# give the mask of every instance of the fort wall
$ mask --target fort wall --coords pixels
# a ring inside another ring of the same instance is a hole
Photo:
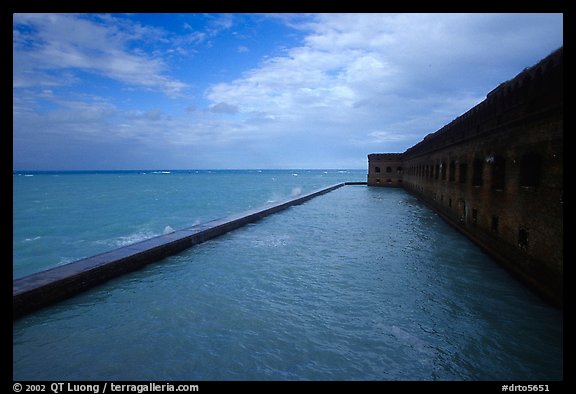
[[[370,185],[396,187],[402,186],[403,164],[402,154],[396,153],[386,153],[384,154],[373,154],[369,155],[369,170],[367,183]]]
[[[372,186],[387,186],[400,185],[426,203],[448,221],[482,247],[512,272],[553,303],[562,305],[563,253],[563,52],[561,48],[534,66],[526,69],[511,80],[501,84],[487,95],[486,99],[453,121],[401,154],[372,154],[368,156],[369,162],[368,184]],[[402,169],[391,182],[383,182],[377,170],[395,165]]]

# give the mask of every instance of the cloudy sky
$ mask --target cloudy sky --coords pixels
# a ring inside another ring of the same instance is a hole
[[[488,92],[563,45],[563,14],[351,14],[13,14],[13,166],[15,170],[286,168],[366,168],[368,153],[402,152],[484,99]]]

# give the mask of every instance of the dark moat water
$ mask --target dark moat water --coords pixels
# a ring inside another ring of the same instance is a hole
[[[191,249],[19,320],[13,324],[13,379],[152,380],[559,380],[563,378],[563,313],[545,304],[464,237],[404,190],[347,186]]]

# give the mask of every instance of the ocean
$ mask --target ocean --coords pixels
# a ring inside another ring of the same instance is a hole
[[[348,180],[366,181],[366,170],[200,170],[196,171],[150,170],[144,171],[33,172],[15,172],[13,176],[13,278],[17,278],[159,235],[165,231],[176,230],[263,206],[303,193]]]
[[[563,379],[563,313],[545,303],[468,240],[403,189],[345,186],[133,272],[13,322],[13,380],[465,380],[550,381]],[[162,171],[13,173],[13,279],[157,235],[262,206],[340,182],[366,180],[365,170],[342,170]]]

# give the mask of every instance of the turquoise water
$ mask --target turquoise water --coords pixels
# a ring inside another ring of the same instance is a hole
[[[168,227],[176,230],[270,204],[292,196],[344,181],[366,181],[366,171],[334,170],[297,170],[205,171],[152,171],[15,173],[13,177],[13,278],[17,278],[159,235]]]
[[[468,241],[404,190],[346,186],[173,256],[19,320],[13,323],[13,379],[84,380],[110,379],[137,380],[558,380],[563,378],[562,313],[545,304]]]

